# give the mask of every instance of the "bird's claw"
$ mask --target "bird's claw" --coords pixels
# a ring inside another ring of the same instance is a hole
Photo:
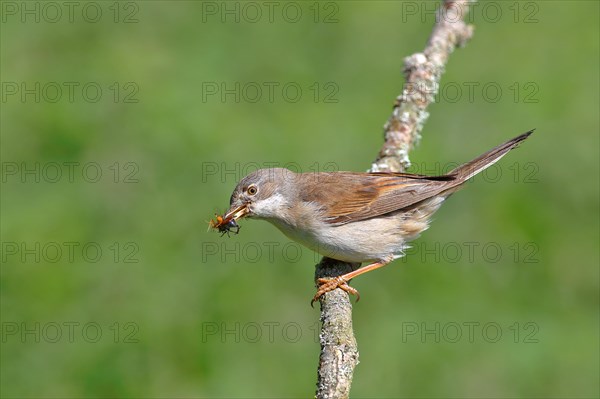
[[[360,295],[358,290],[348,285],[348,281],[342,276],[336,276],[338,277],[326,278],[321,278],[317,279],[318,289],[315,295],[311,301],[311,307],[313,307],[314,302],[316,302],[322,295],[335,289],[339,288],[348,293],[357,297],[357,302],[359,301]]]

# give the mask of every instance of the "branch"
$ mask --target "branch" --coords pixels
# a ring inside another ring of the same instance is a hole
[[[384,127],[385,142],[370,170],[374,172],[384,171],[393,172],[403,171],[411,165],[407,154],[419,141],[422,128],[429,115],[426,109],[434,100],[444,68],[449,56],[455,48],[464,46],[473,34],[473,27],[464,23],[463,19],[467,12],[469,0],[446,0],[436,15],[436,22],[426,47],[422,53],[416,53],[404,59],[405,87],[394,103],[393,112]],[[352,326],[352,305],[348,295],[340,289],[336,289],[320,297],[322,328],[320,334],[321,349],[319,363],[316,399],[348,398],[352,381],[354,368],[358,363],[358,349]],[[355,269],[361,265],[345,263],[324,257],[316,267],[315,278],[339,276]]]
[[[384,127],[385,137],[385,142],[376,160],[371,167],[371,171],[376,172],[384,171],[397,172],[403,171],[411,165],[407,154],[419,141],[422,128],[429,115],[426,109],[433,101],[437,93],[444,68],[449,56],[455,48],[464,46],[473,34],[473,26],[465,24],[462,20],[468,10],[468,0],[458,1],[450,1],[446,0],[436,16],[436,23],[427,45],[422,53],[416,53],[404,59],[405,86],[402,93],[398,96],[394,104],[393,112]]]

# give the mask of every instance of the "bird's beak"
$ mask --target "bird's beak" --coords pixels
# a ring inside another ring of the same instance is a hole
[[[224,217],[225,220],[237,220],[244,217],[249,214],[249,210],[247,204],[243,204],[241,205],[228,211]]]

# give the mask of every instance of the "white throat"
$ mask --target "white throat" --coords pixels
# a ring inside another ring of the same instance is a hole
[[[259,218],[272,219],[280,219],[284,218],[287,214],[288,208],[288,203],[284,196],[278,193],[273,194],[273,195],[266,199],[253,203],[251,207],[252,212],[255,216]]]

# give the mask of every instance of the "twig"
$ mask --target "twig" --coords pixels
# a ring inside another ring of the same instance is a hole
[[[420,140],[420,132],[429,115],[426,110],[427,106],[433,102],[438,90],[440,79],[449,56],[455,48],[463,46],[472,36],[474,28],[463,21],[468,9],[469,0],[446,0],[438,12],[435,25],[426,47],[422,53],[416,53],[404,59],[405,87],[394,103],[393,112],[384,127],[385,142],[370,170],[396,172],[405,170],[410,164],[408,153]],[[348,398],[352,381],[354,368],[358,363],[358,350],[352,327],[352,305],[348,295],[340,289],[336,289],[320,297],[322,328],[320,334],[321,348],[318,371],[316,399]],[[324,257],[316,267],[315,278],[338,276],[351,271],[360,265],[345,263]]]

